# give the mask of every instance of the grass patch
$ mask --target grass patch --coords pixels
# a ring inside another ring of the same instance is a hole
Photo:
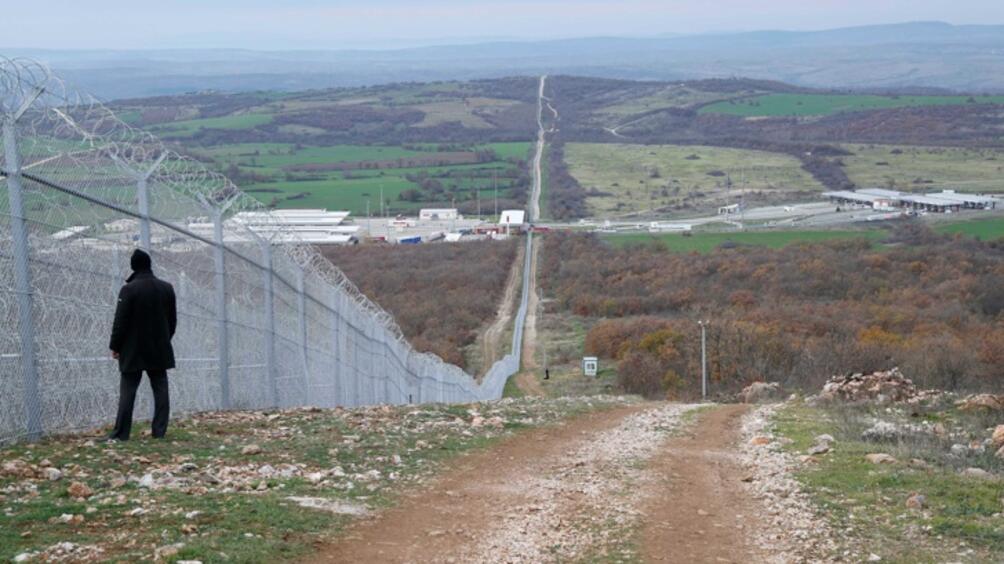
[[[269,114],[253,114],[249,113],[210,118],[171,122],[151,127],[150,131],[156,134],[171,138],[190,137],[202,129],[251,129],[261,125],[271,123],[273,116]]]
[[[1004,552],[1004,528],[998,515],[1002,510],[1002,487],[1000,481],[963,477],[949,461],[943,442],[889,444],[864,442],[859,433],[876,419],[890,419],[890,412],[884,409],[853,408],[821,409],[793,403],[780,411],[775,418],[775,430],[791,442],[785,448],[793,453],[802,454],[813,444],[815,436],[828,432],[837,439],[832,452],[819,457],[819,463],[803,465],[796,475],[847,542],[865,554],[876,553],[889,562],[939,562],[956,560],[997,561]],[[984,433],[983,428],[949,410],[938,415],[953,428],[967,429],[974,433]],[[865,455],[879,452],[892,453],[899,461],[894,464],[873,465],[865,460]],[[926,495],[927,507],[922,510],[908,509],[904,503],[914,492]],[[910,462],[911,458],[923,460],[923,464]]]
[[[516,381],[516,374],[508,378],[504,387],[502,397],[505,398],[514,398],[518,399],[527,396],[519,387]]]
[[[822,190],[822,186],[807,172],[802,169],[799,161],[791,156],[761,151],[699,146],[570,143],[565,146],[565,159],[571,175],[588,191],[596,190],[599,195],[590,196],[587,200],[591,213],[598,214],[637,212],[657,209],[678,204],[687,199],[724,199],[728,192],[738,190],[740,182],[745,178],[747,191],[770,192]]]
[[[935,230],[942,233],[955,234],[959,234],[986,241],[994,240],[1004,237],[1004,218],[991,218],[953,223],[936,227]]]
[[[615,118],[614,125],[632,116],[666,108],[690,107],[716,101],[728,96],[727,94],[699,90],[683,84],[661,86],[655,91],[646,92],[640,96],[627,98],[610,105],[604,106],[593,112],[604,117]]]
[[[689,252],[708,253],[727,243],[742,245],[762,246],[772,248],[781,248],[794,244],[808,244],[826,241],[862,238],[876,242],[886,237],[886,232],[881,230],[835,231],[777,231],[718,233],[694,233],[689,236],[671,233],[661,234],[607,234],[602,236],[603,240],[615,246],[654,244],[660,245],[668,252]]]
[[[1004,188],[1000,180],[1004,173],[1004,153],[998,150],[951,147],[929,147],[855,144],[842,146],[853,155],[841,157],[845,171],[852,182],[861,187],[879,187],[904,191],[929,192],[951,189],[972,193],[1001,192]]]
[[[946,105],[957,105],[973,103],[990,104],[1004,104],[1004,96],[896,96],[824,94],[795,94],[779,93],[719,102],[702,107],[700,113],[719,113],[747,117],[778,116],[799,116],[828,115],[843,112],[908,107]]]

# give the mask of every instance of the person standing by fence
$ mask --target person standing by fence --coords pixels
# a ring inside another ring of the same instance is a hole
[[[155,277],[152,271],[152,259],[146,252],[136,249],[131,258],[132,273],[119,293],[109,346],[113,357],[118,360],[121,374],[118,410],[114,429],[108,439],[125,441],[129,439],[136,393],[144,371],[147,373],[154,396],[154,415],[152,423],[152,437],[163,438],[167,430],[170,409],[167,370],[175,368],[175,359],[171,342],[177,326],[176,300],[173,288],[170,284]]]

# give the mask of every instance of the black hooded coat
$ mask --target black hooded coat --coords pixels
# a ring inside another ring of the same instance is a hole
[[[119,354],[119,364],[121,372],[125,373],[149,370],[167,370],[175,367],[175,360],[171,340],[175,333],[177,323],[176,300],[173,288],[170,284],[155,277],[151,268],[151,259],[144,251],[136,250],[131,259],[131,265],[134,271],[119,293],[109,348]]]

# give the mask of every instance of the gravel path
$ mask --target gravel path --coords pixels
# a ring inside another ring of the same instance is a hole
[[[782,451],[780,442],[771,431],[771,418],[777,409],[777,405],[764,405],[743,416],[739,457],[748,473],[744,480],[749,491],[762,507],[762,525],[753,532],[753,539],[768,557],[769,562],[833,562],[832,556],[837,549],[834,533],[823,518],[819,516],[812,502],[791,473],[800,465],[795,457]]]
[[[642,484],[652,480],[640,464],[654,455],[669,433],[680,426],[680,416],[694,406],[669,404],[630,415],[617,426],[579,441],[567,450],[541,461],[533,470],[514,479],[510,485],[528,497],[529,501],[509,508],[498,525],[461,556],[464,562],[531,562],[562,561],[589,556],[591,552],[607,555],[618,550],[625,534],[640,521],[639,503],[645,494]]]

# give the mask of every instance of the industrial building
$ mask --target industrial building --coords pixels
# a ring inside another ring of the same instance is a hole
[[[943,213],[950,213],[965,210],[991,210],[996,208],[1001,200],[989,196],[963,193],[950,190],[925,194],[917,194],[877,188],[870,188],[853,191],[848,190],[825,192],[824,195],[831,201],[839,205],[864,206],[883,211],[891,211],[897,209]]]
[[[512,227],[520,227],[524,225],[526,213],[525,210],[503,210],[500,215],[499,222],[499,226]]]
[[[447,208],[437,209],[434,208],[430,209],[421,209],[419,215],[419,219],[423,221],[441,221],[462,219],[456,208]]]
[[[240,212],[225,221],[232,229],[226,231],[227,240],[252,240],[251,236],[245,237],[239,234],[249,231],[263,239],[278,243],[339,244],[353,244],[357,242],[360,226],[348,224],[350,212],[344,211],[329,212],[323,209],[291,209],[266,212]],[[202,236],[211,237],[213,232],[213,224],[204,219],[189,224],[189,229]]]

